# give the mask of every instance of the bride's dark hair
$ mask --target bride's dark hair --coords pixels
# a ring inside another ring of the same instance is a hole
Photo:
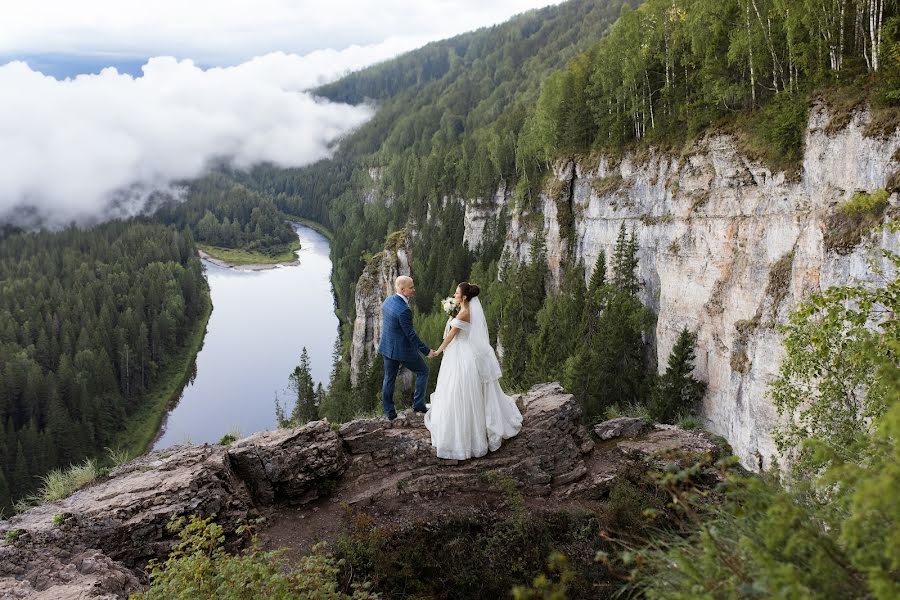
[[[461,293],[466,299],[468,301],[478,296],[480,292],[480,289],[478,285],[467,282],[461,282],[459,286]]]

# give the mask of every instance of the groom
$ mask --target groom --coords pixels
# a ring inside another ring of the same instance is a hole
[[[435,354],[423,343],[414,330],[412,313],[409,303],[415,292],[413,278],[406,276],[399,276],[395,281],[396,294],[386,299],[382,306],[383,322],[379,349],[384,361],[384,378],[382,394],[384,412],[389,421],[397,417],[393,397],[395,382],[400,365],[404,366],[416,375],[415,392],[413,402],[413,411],[423,413],[427,411],[425,398],[429,369],[422,356],[423,353],[431,359]]]

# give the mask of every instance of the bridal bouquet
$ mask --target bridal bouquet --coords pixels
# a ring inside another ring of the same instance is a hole
[[[448,314],[451,317],[455,317],[458,313],[460,308],[456,301],[454,297],[448,297],[441,301],[441,305],[444,312]]]

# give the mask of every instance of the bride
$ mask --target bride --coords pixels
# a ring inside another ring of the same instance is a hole
[[[425,416],[425,424],[431,434],[432,445],[440,458],[463,460],[484,455],[499,448],[503,440],[515,436],[521,428],[522,416],[513,400],[503,392],[498,382],[501,372],[494,350],[490,344],[485,316],[478,296],[480,291],[477,285],[464,282],[457,287],[454,297],[461,308],[457,317],[449,320],[445,329],[443,342],[435,353],[446,352],[439,373],[435,391],[431,396],[431,406]]]

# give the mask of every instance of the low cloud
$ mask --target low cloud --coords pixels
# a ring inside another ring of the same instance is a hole
[[[327,156],[334,141],[370,118],[374,108],[326,102],[304,91],[358,67],[392,56],[416,43],[412,40],[389,41],[376,46],[318,51],[303,57],[277,52],[231,67],[202,70],[191,61],[164,57],[151,58],[143,67],[143,75],[136,78],[111,69],[62,81],[38,73],[22,62],[12,62],[0,67],[0,115],[0,221],[16,221],[17,215],[55,225],[133,214],[141,204],[124,198],[141,198],[156,190],[166,189],[172,182],[201,175],[213,161],[228,160],[240,168],[267,161],[286,167],[302,166]]]

